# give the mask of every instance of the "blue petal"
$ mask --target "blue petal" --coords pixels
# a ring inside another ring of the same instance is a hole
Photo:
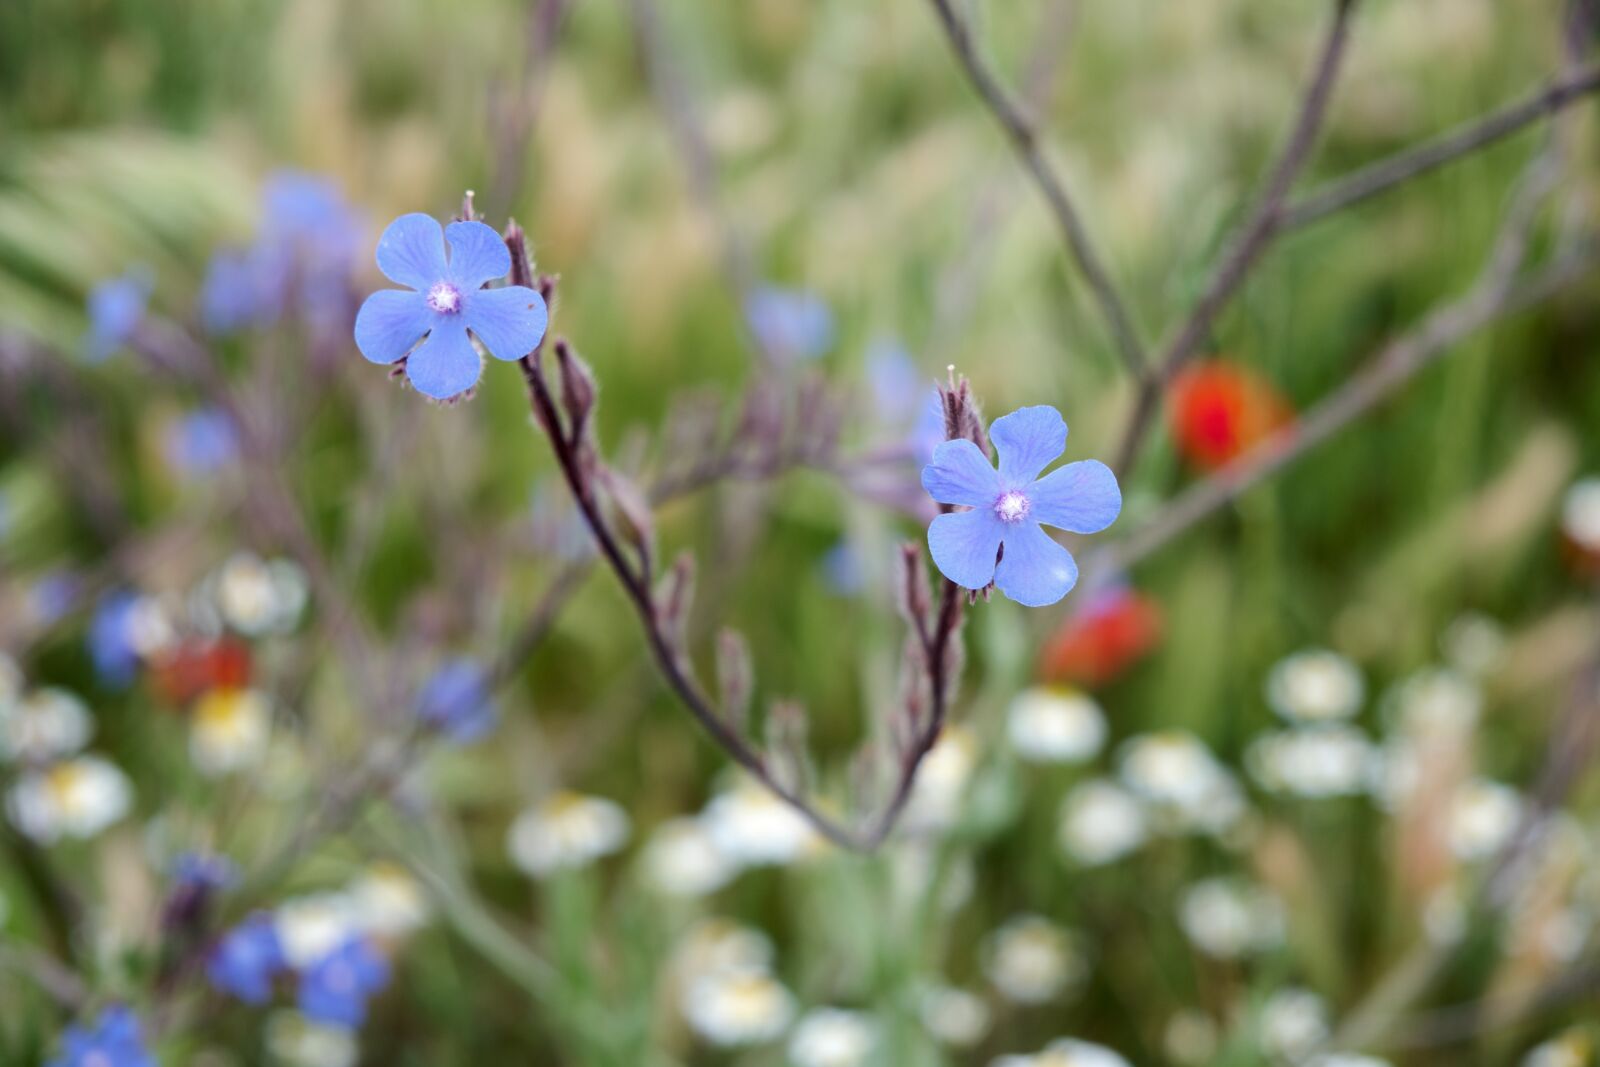
[[[1003,532],[1002,525],[991,509],[985,509],[953,514],[946,514],[935,518],[929,528],[928,542],[935,564],[944,576],[956,584],[968,589],[982,589],[994,578],[996,566],[996,559]]]
[[[515,361],[533,350],[543,338],[548,324],[548,315],[544,301],[538,292],[522,286],[509,286],[501,288],[465,293],[462,319],[495,358],[506,361]]]
[[[501,237],[490,226],[478,221],[452,222],[446,229],[445,233],[451,252],[449,271],[451,279],[467,291],[476,290],[488,282],[502,278],[509,272],[511,265],[510,253]]]
[[[1020,487],[1036,479],[1041,471],[1064,451],[1067,434],[1066,424],[1057,409],[1047,406],[1034,406],[1019,409],[994,421],[988,432],[998,454],[1001,477],[1008,486]]]
[[[437,317],[427,306],[425,297],[417,292],[405,290],[380,290],[371,294],[362,304],[354,324],[355,341],[363,356],[371,362],[381,364],[393,363],[405,355],[434,324]]]
[[[1121,494],[1115,475],[1105,464],[1093,459],[1065,465],[1039,480],[1028,492],[1033,508],[1033,518],[1038,522],[1081,534],[1096,533],[1108,527],[1118,516],[1121,506]]]
[[[377,245],[376,260],[379,269],[393,281],[424,292],[447,275],[444,244],[440,226],[432,217],[421,213],[411,213],[399,217],[386,228]]]
[[[1025,522],[1004,531],[1004,554],[995,572],[995,581],[1000,590],[1013,601],[1031,607],[1049,606],[1061,599],[1076,585],[1078,569],[1070,552],[1050,538],[1035,522]]]
[[[991,508],[1001,491],[999,477],[994,468],[978,447],[968,439],[944,441],[934,449],[932,461],[922,470],[922,485],[937,502],[981,508]]]
[[[426,342],[410,355],[406,365],[407,375],[413,386],[425,395],[438,400],[449,399],[474,386],[482,374],[482,361],[464,330],[452,325],[435,327]]]

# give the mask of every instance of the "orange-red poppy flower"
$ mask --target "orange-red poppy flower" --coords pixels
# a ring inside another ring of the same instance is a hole
[[[1040,656],[1040,673],[1046,680],[1092,686],[1101,685],[1111,681],[1152,649],[1160,639],[1163,620],[1159,602],[1124,586],[1099,591],[1084,609],[1070,616],[1045,643]]]
[[[215,640],[191,640],[180,643],[152,664],[151,681],[157,693],[172,704],[185,705],[204,692],[214,689],[239,689],[249,684],[253,660],[248,646],[234,640],[223,638]]]
[[[1180,452],[1193,464],[1207,470],[1223,466],[1272,434],[1292,418],[1292,408],[1273,384],[1250,368],[1217,360],[1189,365],[1174,378],[1168,393],[1168,413],[1173,434]]]

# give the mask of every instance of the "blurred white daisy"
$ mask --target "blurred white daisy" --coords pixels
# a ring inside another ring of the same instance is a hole
[[[828,1007],[812,1009],[797,1023],[788,1043],[788,1056],[793,1067],[859,1067],[867,1062],[878,1040],[878,1029],[872,1018],[861,1012]]]
[[[1265,888],[1230,878],[1217,877],[1203,880],[1189,887],[1183,894],[1179,909],[1180,924],[1192,944],[1203,953],[1216,959],[1234,959],[1277,947],[1284,939],[1285,918],[1282,902]]]
[[[259,764],[267,753],[271,731],[271,707],[266,695],[252,689],[225,688],[209,690],[196,701],[191,714],[189,749],[192,762],[203,775],[215,777]]]
[[[296,626],[307,601],[307,582],[303,571],[297,564],[285,559],[266,561],[250,553],[239,553],[229,558],[215,575],[215,595],[218,609],[229,625],[246,636],[263,636],[288,632]]]
[[[1451,667],[1469,678],[1479,678],[1495,669],[1503,658],[1506,641],[1504,630],[1498,622],[1486,615],[1470,613],[1458,617],[1449,625],[1441,638],[1441,650]]]
[[[386,938],[401,938],[426,925],[431,911],[429,899],[420,882],[403,868],[393,863],[379,862],[370,865],[350,883],[346,891],[353,919],[363,932]]]
[[[1131,737],[1120,749],[1120,772],[1123,783],[1149,804],[1155,827],[1170,832],[1197,831],[1221,835],[1237,825],[1246,812],[1243,794],[1234,777],[1198,738],[1184,731],[1168,731]]]
[[[1517,791],[1503,784],[1481,779],[1475,779],[1461,785],[1452,800],[1447,831],[1450,848],[1459,859],[1468,860],[1484,859],[1496,853],[1510,840],[1522,816],[1523,802]]]
[[[930,1035],[943,1044],[958,1048],[969,1048],[982,1040],[989,1028],[990,1014],[988,1005],[983,998],[969,991],[946,986],[937,986],[926,991],[921,998],[919,1015],[923,1025]]]
[[[665,821],[654,830],[641,858],[644,875],[649,885],[666,895],[691,897],[705,895],[723,887],[737,874],[737,868],[720,849],[700,821],[693,818],[682,817]]]
[[[93,837],[125,815],[132,804],[132,786],[123,772],[103,758],[90,755],[67,760],[45,769],[25,771],[12,787],[7,798],[7,808],[11,821],[23,834],[40,843],[50,844],[63,837],[82,838]]]
[[[288,898],[280,903],[273,911],[274,928],[286,962],[292,969],[302,969],[319,961],[348,941],[362,929],[350,894],[336,891],[325,891]]]
[[[85,704],[79,697],[63,689],[47,687],[8,701],[0,693],[0,761],[18,761],[30,763],[45,763],[75,754],[88,742],[93,730],[93,721]]]
[[[1468,730],[1476,724],[1482,709],[1482,691],[1478,685],[1460,672],[1446,668],[1429,668],[1415,673],[1398,684],[1394,696],[1394,707],[1398,715],[1398,726],[1413,734],[1425,734],[1440,730]]]
[[[1079,691],[1050,687],[1035,687],[1023,691],[1014,698],[1009,707],[1007,724],[1010,743],[1020,758],[1028,761],[1047,763],[1078,763],[1093,759],[1105,742],[1107,727],[1103,711],[1093,699]]]
[[[1349,718],[1358,712],[1365,696],[1365,685],[1359,670],[1346,658],[1330,650],[1312,649],[1292,654],[1279,661],[1270,671],[1266,683],[1267,701],[1279,715],[1292,722],[1324,722]]]
[[[705,974],[723,970],[768,969],[773,963],[774,948],[770,938],[761,930],[722,917],[700,920],[684,934],[673,952],[673,970],[682,978],[691,980]]]
[[[690,982],[684,993],[681,1006],[684,1018],[694,1032],[709,1043],[721,1047],[734,1047],[769,1042],[780,1036],[788,1027],[795,1013],[794,997],[764,967],[723,969],[701,975]]]
[[[1169,1019],[1163,1035],[1163,1046],[1167,1056],[1176,1063],[1191,1067],[1196,1067],[1211,1060],[1218,1046],[1218,1028],[1211,1016],[1202,1010],[1191,1008],[1178,1011]]]
[[[266,1045],[274,1063],[287,1067],[355,1067],[360,1053],[355,1032],[347,1028],[316,1023],[294,1011],[276,1011],[268,1018],[266,1026]]]
[[[1273,792],[1285,792],[1308,798],[1321,798],[1351,795],[1364,792],[1370,783],[1378,753],[1364,734],[1354,727],[1337,724],[1305,727],[1265,734],[1255,740],[1246,751],[1245,762],[1252,776],[1263,788]]]
[[[1594,1052],[1594,1040],[1581,1029],[1574,1029],[1538,1044],[1528,1051],[1520,1062],[1520,1067],[1592,1067]]]
[[[508,832],[508,851],[514,864],[530,876],[540,878],[562,869],[580,868],[619,850],[625,844],[630,829],[629,820],[621,807],[609,800],[566,792],[559,792],[517,815]]]
[[[738,866],[780,866],[794,862],[815,851],[822,844],[817,834],[801,815],[770,791],[742,775],[733,788],[712,798],[700,816],[702,826],[725,862]]]
[[[1007,999],[1019,1004],[1039,1004],[1053,999],[1083,979],[1087,969],[1077,944],[1068,932],[1045,918],[1034,915],[1019,915],[1009,920],[989,936],[985,944],[984,970],[997,991]]]
[[[1297,1064],[1323,1043],[1330,1033],[1327,1006],[1323,998],[1311,991],[1299,988],[1286,988],[1273,992],[1262,1005],[1257,1026],[1258,1040],[1262,1052],[1272,1061]]]
[[[977,742],[970,732],[960,727],[947,727],[922,762],[917,772],[901,823],[904,829],[914,832],[935,832],[946,829],[958,821],[964,796],[977,763],[978,751]]]
[[[1091,866],[1115,861],[1138,849],[1147,840],[1148,828],[1143,804],[1132,793],[1108,779],[1092,779],[1075,786],[1063,800],[1059,815],[1058,840],[1064,851],[1079,862]]]
[[[1575,482],[1566,492],[1562,505],[1561,524],[1563,533],[1577,546],[1592,553],[1600,553],[1600,477],[1588,477]]]
[[[1130,1067],[1129,1061],[1109,1047],[1072,1039],[1057,1039],[1039,1053],[1028,1055],[1008,1055],[999,1057],[991,1061],[990,1067]]]

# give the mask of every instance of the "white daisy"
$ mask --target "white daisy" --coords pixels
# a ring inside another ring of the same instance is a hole
[[[354,1030],[316,1023],[293,1011],[276,1011],[269,1017],[266,1027],[266,1045],[274,1063],[287,1067],[355,1067],[359,1056],[359,1049]]]
[[[1014,749],[1023,760],[1047,763],[1079,763],[1093,758],[1104,744],[1107,728],[1103,711],[1093,699],[1083,693],[1068,689],[1037,687],[1023,691],[1012,702],[1008,711],[1008,734]]]
[[[723,852],[698,819],[684,817],[669,820],[656,828],[644,849],[641,861],[646,880],[657,891],[670,896],[696,897],[705,895],[723,887],[737,874],[737,868]]]
[[[1281,901],[1265,888],[1226,878],[1217,877],[1203,880],[1189,887],[1183,894],[1179,909],[1180,924],[1192,944],[1203,953],[1217,959],[1235,959],[1277,947],[1284,939],[1285,915]]]
[[[1568,490],[1563,500],[1561,522],[1563,532],[1575,545],[1589,552],[1600,553],[1600,477],[1588,477],[1575,482]]]
[[[1462,860],[1484,859],[1498,852],[1510,839],[1520,822],[1523,808],[1522,800],[1517,791],[1503,784],[1481,779],[1476,779],[1463,784],[1457,791],[1449,811],[1448,839],[1452,852]]]
[[[269,746],[271,730],[271,706],[265,695],[254,689],[211,689],[197,700],[192,711],[189,746],[191,760],[203,775],[215,777],[257,765],[265,758]]]
[[[1240,822],[1246,810],[1243,794],[1232,775],[1197,737],[1182,730],[1136,736],[1123,744],[1120,751],[1120,772],[1123,783],[1148,803],[1158,828],[1176,832],[1197,831],[1222,835]]]
[[[812,1010],[800,1019],[788,1041],[788,1056],[794,1067],[858,1067],[866,1063],[878,1040],[878,1028],[870,1017],[860,1012],[825,1007]]]
[[[958,820],[964,795],[977,763],[978,753],[977,742],[970,732],[960,727],[947,727],[923,760],[917,772],[901,823],[902,828],[911,832],[935,832],[946,829]]]
[[[7,798],[7,809],[12,822],[25,835],[43,844],[50,844],[63,837],[84,838],[93,837],[125,815],[132,804],[132,787],[124,773],[103,758],[90,755],[67,760],[45,769],[25,771],[12,787]]]
[[[1266,682],[1267,701],[1279,715],[1292,722],[1324,722],[1350,718],[1359,710],[1365,695],[1365,685],[1359,670],[1346,658],[1330,650],[1312,649],[1293,654],[1281,660],[1271,669]]]
[[[310,966],[344,944],[361,931],[360,919],[352,899],[346,892],[327,891],[294,897],[282,901],[273,912],[274,927],[286,962],[291,968],[298,970]]]
[[[228,624],[246,636],[263,636],[288,632],[297,624],[307,599],[307,583],[303,570],[292,561],[280,559],[267,562],[250,553],[239,553],[227,560],[215,575],[214,584],[217,607]]]
[[[919,1014],[923,1025],[930,1035],[943,1044],[958,1048],[966,1048],[977,1044],[987,1033],[990,1021],[989,1007],[983,998],[969,991],[945,986],[937,986],[926,991],[921,998]]]
[[[362,931],[381,937],[398,938],[409,934],[427,924],[431,909],[428,896],[423,886],[405,869],[393,863],[379,862],[371,865],[350,884],[346,891],[353,919]]]
[[[1085,865],[1096,865],[1113,862],[1138,849],[1148,837],[1148,825],[1143,805],[1133,794],[1107,779],[1093,779],[1079,784],[1064,798],[1060,811],[1057,839],[1066,853]]]
[[[728,863],[738,866],[780,866],[789,864],[813,852],[820,844],[817,834],[800,814],[770,791],[752,780],[741,777],[733,788],[714,797],[707,805],[700,817],[702,826],[712,842]]]
[[[630,830],[628,817],[621,807],[609,800],[561,791],[519,814],[508,831],[508,850],[514,865],[531,876],[539,879],[561,869],[580,868],[621,849],[626,841]]]
[[[1255,780],[1265,789],[1310,798],[1320,798],[1353,795],[1364,791],[1370,783],[1377,756],[1376,750],[1361,731],[1345,724],[1307,727],[1265,734],[1252,743],[1246,753],[1245,762]]]
[[[1009,920],[987,938],[984,955],[985,971],[998,993],[1015,1003],[1038,1004],[1052,1000],[1084,978],[1087,969],[1076,943],[1068,932],[1046,919],[1033,915],[1019,915]]]
[[[1257,1025],[1258,1040],[1262,1052],[1272,1060],[1297,1064],[1319,1046],[1329,1035],[1328,1007],[1322,997],[1308,990],[1297,988],[1285,988],[1272,993],[1262,1005]]]
[[[18,699],[6,700],[0,693],[0,761],[18,761],[30,763],[44,763],[76,754],[88,741],[93,731],[93,721],[84,702],[74,694],[60,688],[42,688]]]
[[[734,968],[714,971],[695,978],[685,990],[681,1004],[684,1019],[695,1033],[709,1043],[721,1047],[735,1047],[765,1043],[777,1038],[787,1029],[795,1013],[794,997],[764,968]]]

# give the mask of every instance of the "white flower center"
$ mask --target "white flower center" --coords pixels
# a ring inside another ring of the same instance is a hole
[[[452,283],[441,281],[432,286],[427,295],[426,300],[429,307],[436,312],[446,314],[452,314],[460,311],[462,295],[460,291]]]
[[[1016,490],[1011,490],[1002,494],[997,500],[994,506],[995,512],[1002,521],[1014,524],[1019,522],[1026,517],[1031,508],[1031,504],[1027,496],[1023,492]]]

